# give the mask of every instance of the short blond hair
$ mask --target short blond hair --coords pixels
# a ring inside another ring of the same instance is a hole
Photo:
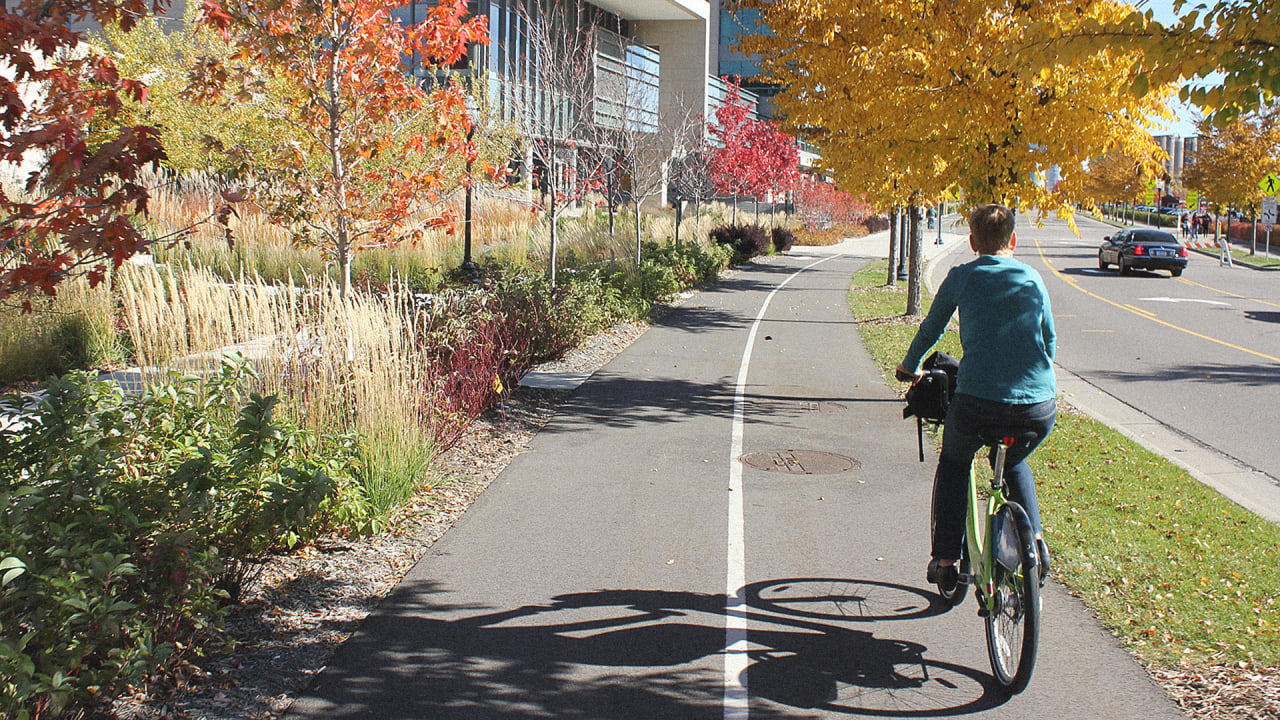
[[[973,210],[969,219],[969,225],[975,248],[982,254],[995,254],[1009,247],[1014,230],[1015,220],[1013,212],[1004,205],[992,203],[980,206]]]

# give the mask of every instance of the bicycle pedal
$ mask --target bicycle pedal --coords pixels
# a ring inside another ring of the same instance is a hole
[[[978,616],[985,618],[990,614],[989,610],[984,606],[980,606],[977,611]]]

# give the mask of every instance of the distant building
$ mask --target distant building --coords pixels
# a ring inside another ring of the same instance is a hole
[[[1169,157],[1164,163],[1166,173],[1175,181],[1180,182],[1185,168],[1194,161],[1194,157],[1199,148],[1200,142],[1199,136],[1189,137],[1183,137],[1175,135],[1161,135],[1154,138]]]

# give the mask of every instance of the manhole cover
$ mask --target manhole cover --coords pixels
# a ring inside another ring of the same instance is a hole
[[[821,451],[787,449],[755,452],[743,455],[740,459],[743,463],[760,470],[793,474],[835,474],[845,472],[860,467],[859,461],[839,454]]]
[[[776,399],[763,399],[753,401],[753,406],[760,410],[781,413],[842,413],[846,411],[846,407],[838,403],[827,401]]]

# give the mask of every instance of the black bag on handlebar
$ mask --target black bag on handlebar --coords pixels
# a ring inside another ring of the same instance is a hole
[[[924,462],[923,443],[923,422],[929,422],[940,425],[944,422],[955,387],[955,380],[960,362],[950,355],[935,351],[921,365],[926,374],[909,389],[906,395],[906,406],[903,410],[904,419],[915,415],[917,419],[920,459]]]

